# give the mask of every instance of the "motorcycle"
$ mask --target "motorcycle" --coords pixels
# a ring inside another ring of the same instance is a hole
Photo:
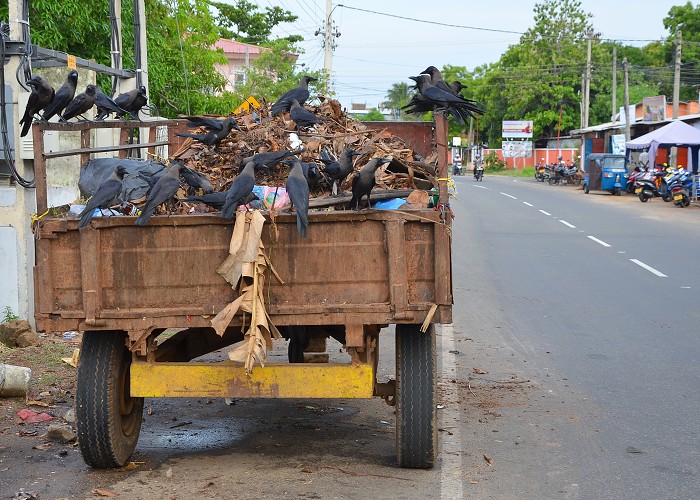
[[[563,162],[554,168],[553,174],[548,179],[549,185],[565,184],[569,184],[577,186],[581,184],[582,177],[578,172],[578,166],[567,167]]]
[[[682,208],[686,207],[690,205],[690,193],[694,181],[691,172],[681,168],[677,172],[677,174],[668,186],[671,193],[671,196],[675,205]]]
[[[535,167],[535,173],[534,171],[535,179],[536,181],[543,182],[548,178],[547,171],[547,166],[544,162],[544,158],[542,159],[543,163],[538,163]]]
[[[646,202],[655,197],[669,197],[669,202],[671,198],[667,193],[660,190],[660,180],[664,175],[664,171],[648,171],[639,177],[637,179],[635,185],[635,192],[638,196],[641,202]]]
[[[477,181],[482,181],[483,179],[484,172],[484,168],[482,163],[479,163],[475,166],[474,171],[474,176]]]
[[[640,167],[636,166],[630,174],[629,173],[628,182],[626,188],[626,192],[629,194],[633,194],[635,191],[635,183],[637,178],[641,176],[643,172],[641,171]]]

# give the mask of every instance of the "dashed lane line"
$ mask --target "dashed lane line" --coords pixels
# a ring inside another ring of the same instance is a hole
[[[551,213],[549,213],[543,210],[540,210],[538,211],[547,216],[551,216]]]
[[[630,259],[630,261],[636,264],[646,270],[659,277],[667,277],[667,275],[666,275],[654,268],[636,259]]]
[[[564,220],[560,219],[559,218],[559,222],[567,226],[568,227],[572,228],[576,228],[577,227]]]
[[[530,207],[533,207],[533,205],[527,202],[522,201],[524,202],[522,203]]]
[[[594,241],[605,247],[611,247],[611,245],[593,236],[589,235],[587,237],[593,241]]]
[[[501,194],[512,199],[518,200],[517,199],[516,197],[506,193],[502,192],[499,193]]]

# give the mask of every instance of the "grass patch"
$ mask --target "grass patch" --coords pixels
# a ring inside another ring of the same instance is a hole
[[[490,171],[486,170],[486,174],[491,175],[495,175],[502,176],[523,178],[530,177],[534,178],[534,174],[535,170],[534,167],[527,167],[519,169],[514,169]]]

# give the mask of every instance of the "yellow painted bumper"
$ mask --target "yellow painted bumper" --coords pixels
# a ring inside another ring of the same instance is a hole
[[[244,368],[227,362],[209,363],[160,363],[132,362],[130,374],[130,392],[133,397],[208,397],[271,398],[371,398],[373,394],[374,375],[372,366],[368,365],[353,366],[346,364],[288,364],[255,366],[251,374],[247,375]]]

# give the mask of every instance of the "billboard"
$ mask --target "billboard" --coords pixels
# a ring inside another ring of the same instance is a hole
[[[662,121],[666,119],[666,98],[663,94],[659,96],[645,97],[644,96],[642,105],[644,113],[643,116],[643,121],[650,122]]]
[[[533,155],[532,141],[502,141],[502,153],[504,158],[531,158]]]
[[[502,121],[502,137],[507,138],[533,138],[533,121]]]

